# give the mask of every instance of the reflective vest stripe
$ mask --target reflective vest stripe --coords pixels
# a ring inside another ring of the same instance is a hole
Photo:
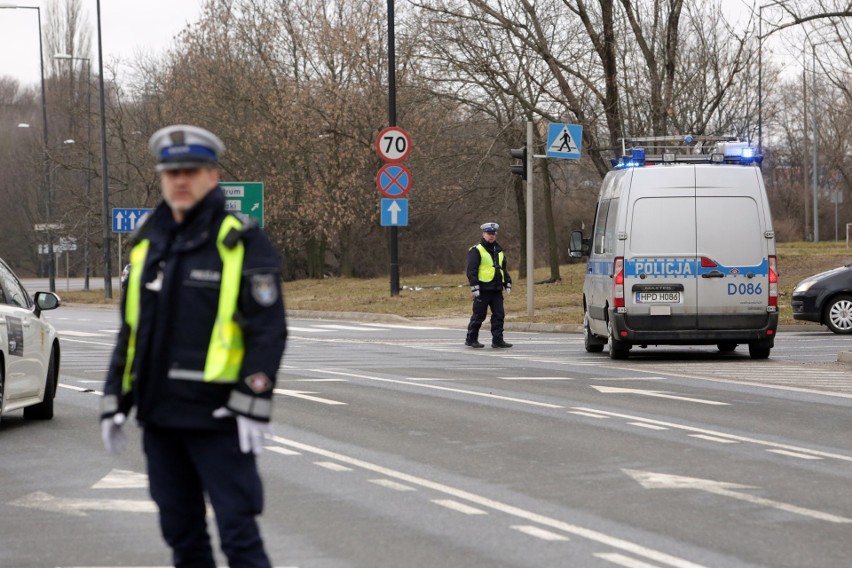
[[[122,392],[127,393],[131,390],[133,379],[131,372],[134,359],[140,307],[140,297],[141,281],[144,264],[149,249],[150,241],[146,239],[132,248],[130,255],[131,266],[126,293],[125,306],[125,320],[130,329],[130,333],[128,342],[125,367],[122,382]]]
[[[204,370],[182,369],[184,375],[208,382],[237,382],[244,355],[244,347],[242,330],[234,319],[238,301],[245,248],[240,239],[230,250],[223,242],[232,230],[242,230],[242,224],[236,217],[229,215],[222,221],[216,242],[218,251],[223,264],[217,313],[210,339]],[[131,269],[126,294],[125,321],[130,328],[122,390],[126,393],[130,391],[135,377],[131,374],[135,354],[137,333],[139,323],[141,280],[150,242],[144,239],[132,249],[130,255]]]
[[[221,225],[217,239],[217,246],[223,265],[217,315],[210,341],[204,371],[204,381],[209,382],[213,381],[224,382],[237,382],[244,354],[243,334],[241,329],[234,319],[239,294],[244,253],[244,245],[240,239],[233,248],[228,248],[223,242],[232,229],[239,231],[243,224],[234,216],[228,215]]]
[[[494,280],[497,268],[499,267],[501,274],[501,282],[506,283],[505,274],[503,270],[504,254],[501,250],[498,254],[497,266],[495,267],[492,256],[482,244],[478,244],[473,248],[477,248],[480,254],[480,263],[478,273],[478,280],[482,283],[487,283]]]

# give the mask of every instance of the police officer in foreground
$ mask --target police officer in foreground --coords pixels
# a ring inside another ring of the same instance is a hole
[[[179,125],[160,129],[151,138],[148,146],[158,161],[163,200],[134,235],[129,281],[122,302],[122,325],[107,376],[101,412],[102,437],[107,450],[116,455],[127,445],[122,425],[132,406],[142,428],[151,495],[159,508],[162,534],[173,551],[174,566],[214,568],[215,564],[205,520],[207,495],[215,512],[221,546],[231,566],[270,567],[255,518],[263,508],[262,486],[255,459],[269,430],[273,389],[285,345],[286,331],[278,254],[264,233],[254,224],[225,212],[225,196],[220,186],[217,159],[225,147],[219,138],[203,128]]]
[[[512,344],[505,342],[503,336],[503,327],[505,314],[503,303],[503,289],[507,295],[511,293],[511,277],[506,267],[506,259],[502,248],[496,241],[499,224],[491,222],[481,225],[482,237],[480,243],[470,248],[468,253],[467,274],[473,298],[473,312],[469,323],[465,345],[475,348],[485,347],[478,340],[479,331],[486,317],[488,308],[491,307],[492,348],[511,348]]]

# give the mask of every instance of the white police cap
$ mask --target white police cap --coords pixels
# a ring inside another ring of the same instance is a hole
[[[486,223],[485,223],[480,226],[480,230],[484,232],[497,232],[499,229],[499,224],[492,222],[488,222]]]
[[[224,150],[224,144],[216,135],[205,129],[199,127],[187,125],[172,125],[156,131],[149,140],[149,150],[158,162],[157,171],[197,168],[216,164],[219,156]]]

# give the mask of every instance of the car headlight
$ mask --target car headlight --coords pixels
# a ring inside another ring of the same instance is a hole
[[[798,285],[794,290],[793,295],[807,292],[818,280],[805,280]]]

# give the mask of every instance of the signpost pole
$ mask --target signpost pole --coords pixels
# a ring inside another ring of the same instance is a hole
[[[533,141],[533,121],[527,121],[527,161],[526,200],[526,249],[527,271],[527,307],[528,315],[532,316],[534,313],[534,273],[533,218],[534,220],[533,211],[534,207],[533,198],[533,182],[534,178],[533,163],[534,150]]]
[[[395,73],[395,47],[394,24],[394,0],[387,0],[388,34],[388,96],[389,126],[396,126],[396,96]],[[390,293],[391,297],[399,295],[398,227],[391,225],[389,233],[390,271]]]

